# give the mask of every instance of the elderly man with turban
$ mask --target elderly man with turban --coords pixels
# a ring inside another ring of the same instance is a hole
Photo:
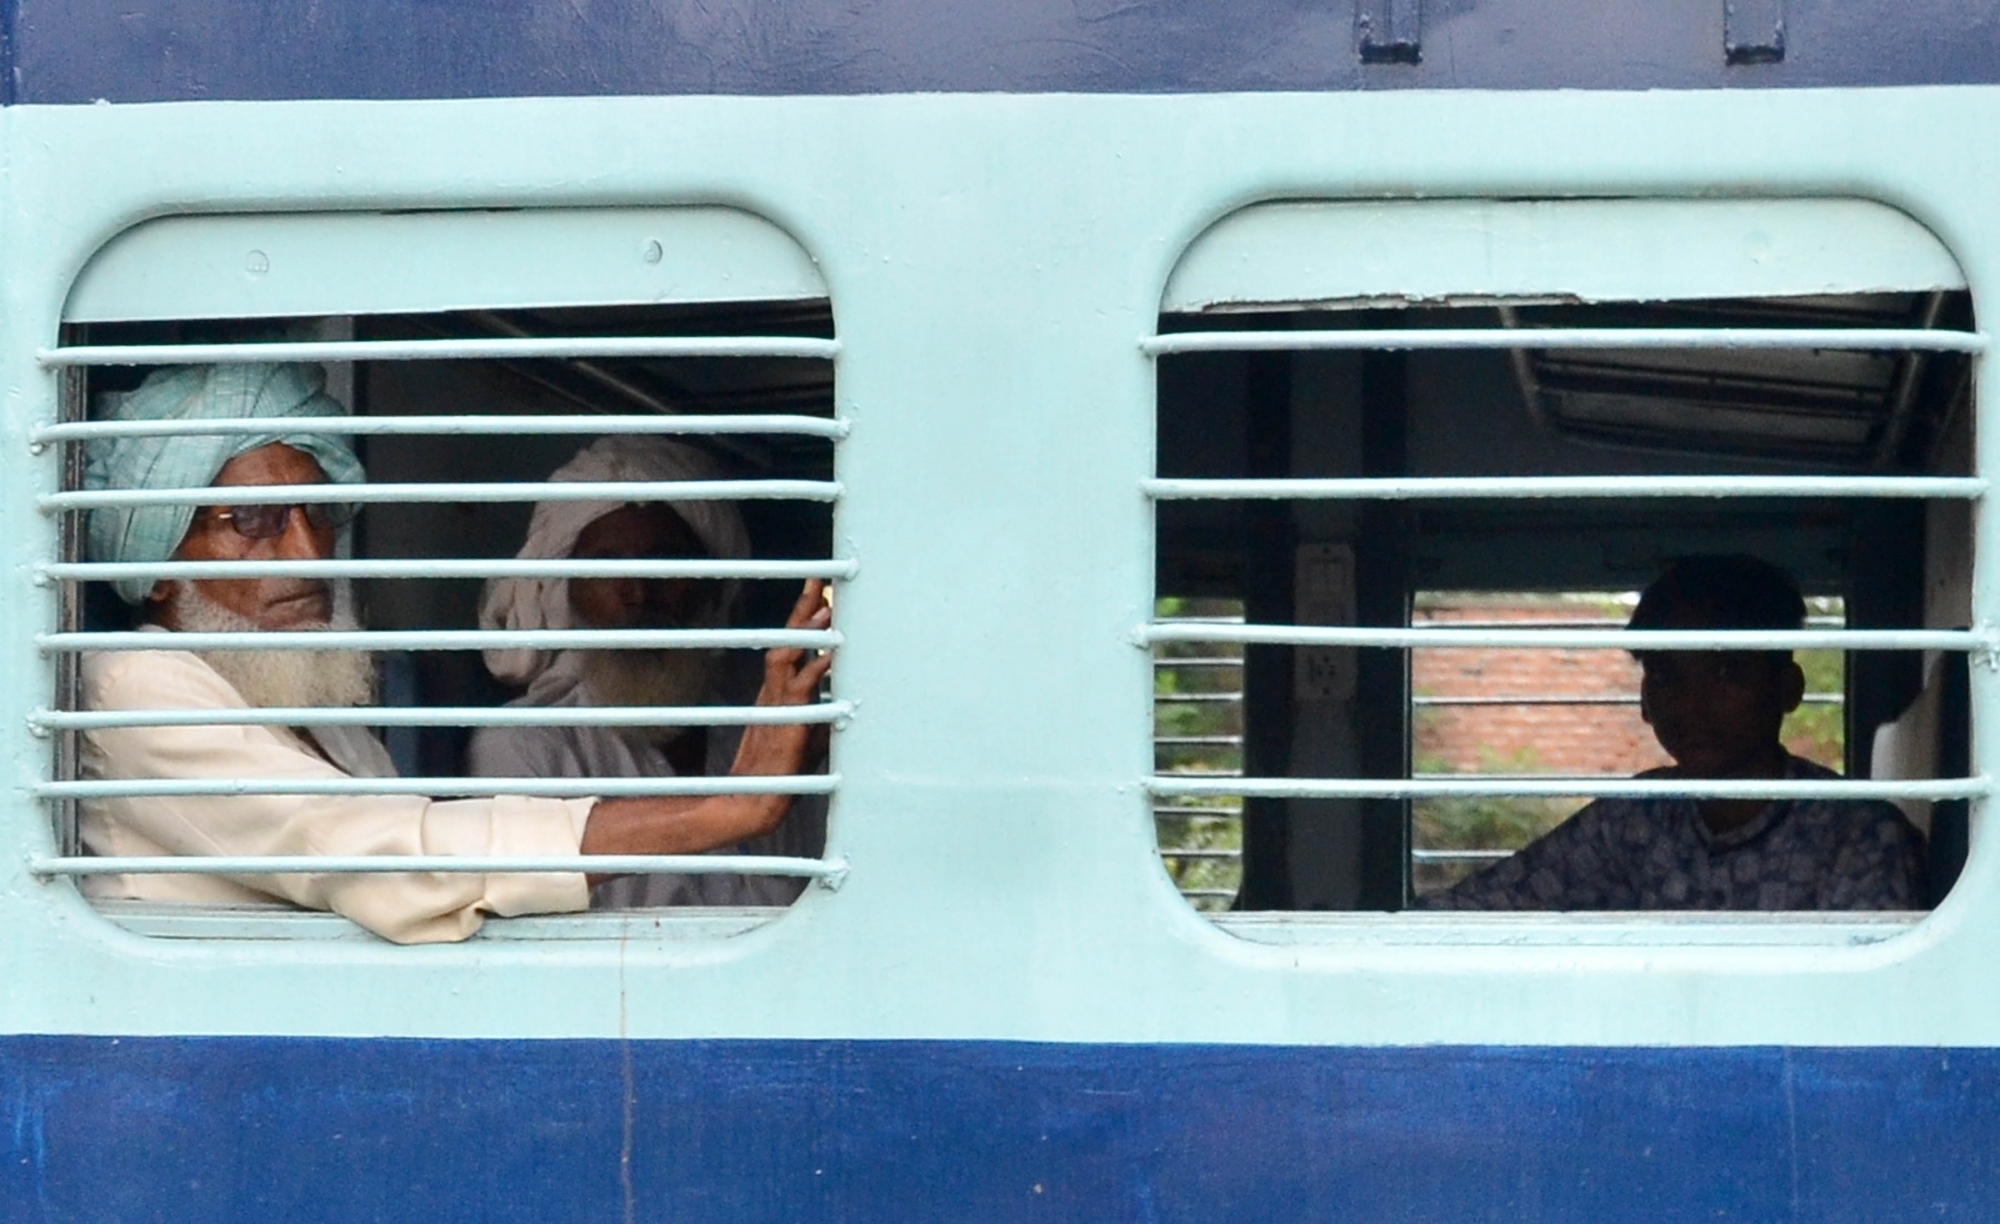
[[[527,690],[511,705],[534,708],[722,705],[730,693],[746,699],[757,683],[729,666],[740,657],[695,650],[640,651],[492,649],[485,652],[487,667],[499,681]],[[467,756],[471,774],[491,777],[655,777],[726,773],[738,747],[729,727],[565,725],[486,727],[474,735]],[[651,503],[561,500],[536,505],[520,559],[742,559],[750,552],[747,529],[733,503],[701,500]],[[612,578],[489,580],[482,601],[480,627],[500,630],[724,627],[738,595],[735,581]],[[723,475],[704,453],[675,440],[650,436],[615,436],[597,439],[551,475],[551,482],[707,481]],[[780,877],[678,875],[616,878],[594,891],[599,907],[690,905],[778,905],[796,898],[800,882]],[[729,852],[818,856],[824,839],[824,800],[803,796],[782,828]]]
[[[574,873],[500,874],[417,873],[211,876],[134,874],[90,879],[90,895],[226,904],[277,899],[339,913],[399,943],[458,940],[475,932],[486,915],[581,910],[589,903],[588,855],[699,853],[769,833],[785,818],[788,796],[434,799],[402,795],[232,795],[115,797],[84,801],[78,820],[84,844],[96,855],[363,855],[578,856]],[[372,697],[372,665],[357,651],[189,651],[174,648],[173,632],[284,631],[352,627],[333,585],[314,578],[250,578],[118,583],[117,592],[162,639],[156,650],[86,654],[82,669],[84,702],[96,710],[210,709],[366,704]],[[157,371],[132,393],[101,397],[98,417],[120,421],[268,419],[272,428],[252,435],[95,438],[86,451],[86,487],[103,490],[149,490],[360,482],[365,474],[343,438],[286,429],[286,418],[345,416],[346,407],[324,394],[321,370],[297,364],[187,367]],[[392,773],[386,751],[359,729],[235,725],[97,728],[84,734],[80,759],[85,779],[325,780]],[[339,504],[268,506],[122,506],[92,510],[87,532],[91,557],[104,562],[319,560],[331,557],[350,510]],[[730,772],[739,775],[795,774],[805,759],[808,728],[785,724],[747,729]],[[828,663],[826,656],[784,649],[767,652],[759,704],[786,705],[811,701]],[[818,584],[809,583],[789,623],[795,629],[827,625]]]

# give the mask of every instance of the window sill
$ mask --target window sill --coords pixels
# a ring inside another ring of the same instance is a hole
[[[378,937],[337,914],[297,910],[283,905],[205,906],[145,901],[104,900],[93,907],[116,926],[133,934],[162,939],[349,942],[381,942]],[[644,938],[679,942],[722,939],[740,935],[768,923],[786,911],[781,907],[677,907],[489,919],[472,940],[491,942],[526,942]]]
[[[1228,913],[1208,916],[1220,930],[1248,942],[1276,946],[1397,946],[1802,947],[1851,947],[1882,943],[1916,927],[1928,911],[1846,912],[1680,912],[1470,913],[1461,911],[1388,913]]]

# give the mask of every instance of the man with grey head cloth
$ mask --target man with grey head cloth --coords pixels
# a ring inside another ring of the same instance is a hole
[[[414,943],[464,939],[486,916],[583,909],[592,883],[588,855],[700,853],[772,832],[787,814],[786,796],[745,796],[551,799],[516,796],[453,800],[404,795],[238,793],[236,783],[266,779],[313,784],[393,772],[382,746],[361,729],[229,723],[232,710],[360,705],[372,700],[372,662],[354,651],[194,650],[176,648],[176,633],[311,631],[353,627],[334,586],[318,578],[257,576],[169,581],[138,573],[115,584],[159,646],[87,653],[82,660],[82,697],[89,710],[135,712],[135,725],[99,727],[82,734],[80,776],[107,782],[214,781],[226,794],[101,796],[80,803],[79,830],[86,848],[99,856],[439,855],[573,858],[575,871],[530,873],[129,874],[86,878],[91,896],[222,904],[281,901],[339,913],[391,940]],[[155,372],[134,392],[99,397],[97,419],[134,422],[269,420],[268,432],[98,436],[86,448],[86,486],[93,491],[164,494],[359,483],[365,475],[343,436],[287,426],[290,420],[344,417],[346,407],[323,393],[323,371],[299,364],[176,367]],[[321,561],[333,556],[349,507],[313,500],[265,505],[179,505],[125,499],[91,510],[87,533],[92,560],[115,563]],[[806,757],[807,727],[753,727],[743,736],[730,772],[739,775],[796,774]],[[768,651],[758,704],[791,706],[813,699],[828,659],[797,649]],[[809,584],[788,624],[816,629],[829,623],[817,584]],[[152,725],[137,711],[211,711],[200,725]]]
[[[734,666],[743,656],[700,650],[629,651],[492,649],[484,652],[488,668],[499,681],[527,690],[509,705],[518,709],[743,704],[757,681]],[[726,773],[737,748],[736,727],[563,725],[484,727],[474,735],[467,757],[471,774],[488,777],[663,777]],[[520,559],[743,559],[750,554],[749,536],[735,505],[721,501],[642,502],[551,500],[536,505]],[[738,593],[735,581],[613,578],[507,578],[489,581],[481,604],[482,629],[717,628],[727,626]],[[622,436],[597,439],[550,476],[551,482],[707,481],[722,475],[707,455],[680,442],[653,436]],[[592,903],[603,908],[680,905],[782,905],[796,897],[801,886],[795,878],[719,875],[621,877],[596,888]],[[804,795],[777,832],[726,849],[730,853],[818,856],[824,841],[824,798]]]

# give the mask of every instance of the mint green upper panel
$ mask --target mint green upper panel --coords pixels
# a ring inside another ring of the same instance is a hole
[[[0,505],[0,1029],[34,1032],[701,1037],[956,1037],[1214,1042],[1926,1045],[2000,1044],[2000,852],[1982,836],[1956,892],[1914,930],[1736,917],[1645,923],[1298,914],[1285,947],[1233,938],[1188,909],[1158,864],[1143,782],[1152,770],[1150,661],[1133,642],[1153,603],[1155,373],[1141,350],[1183,252],[1222,219],[1260,202],[1562,198],[1874,199],[1913,218],[1949,249],[1978,302],[2000,288],[2000,88],[1828,92],[771,98],[652,98],[11,108],[0,115],[6,204],[0,215],[0,447],[10,457]],[[836,408],[854,427],[840,447],[835,551],[859,565],[840,593],[836,693],[859,707],[833,749],[841,779],[829,848],[851,867],[838,892],[815,889],[774,923],[731,939],[664,940],[636,917],[626,939],[549,939],[404,949],[373,941],[151,939],[124,933],[25,864],[49,843],[49,820],[28,793],[52,758],[23,717],[51,691],[52,666],[33,639],[54,626],[55,594],[33,580],[57,533],[33,495],[58,477],[56,450],[30,453],[28,432],[57,415],[61,380],[35,354],[54,341],[78,272],[116,235],[168,212],[226,214],[521,208],[594,210],[721,206],[768,218],[812,254],[839,317]],[[2000,755],[2000,673],[1975,666],[1975,760],[1990,773]],[[2000,609],[2000,523],[1981,505],[1978,609]],[[1981,470],[2000,471],[2000,431],[1983,430]],[[1479,270],[1471,261],[1431,287],[1465,293]],[[1990,361],[1980,367],[1982,402],[2000,392]]]
[[[297,316],[597,305],[823,298],[827,291],[809,255],[775,225],[740,211],[709,206],[662,209],[180,216],[151,220],[119,235],[93,256],[74,283],[63,316],[69,322]]]
[[[1936,237],[1902,212],[1866,200],[1429,200],[1352,203],[1282,203],[1251,206],[1222,220],[1192,245],[1168,281],[1162,309],[1170,312],[1347,302],[1558,298],[1583,301],[1659,301],[1700,298],[1769,297],[1964,288],[1964,273]]]

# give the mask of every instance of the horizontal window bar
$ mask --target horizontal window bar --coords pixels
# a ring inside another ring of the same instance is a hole
[[[1624,616],[1567,619],[1513,618],[1486,619],[1457,617],[1423,620],[1414,623],[1459,628],[1621,628],[1628,622]],[[1805,627],[1843,628],[1847,622],[1843,616],[1809,616],[1805,618]]]
[[[1516,851],[1501,849],[1463,849],[1441,850],[1412,849],[1409,854],[1413,862],[1421,863],[1430,862],[1446,863],[1453,862],[1489,862],[1510,858]]]
[[[1231,351],[1543,349],[1580,350],[1690,349],[1777,350],[1900,350],[1984,352],[1988,341],[1982,333],[1942,330],[1857,328],[1504,328],[1496,329],[1411,329],[1183,332],[1142,338],[1141,351],[1153,356]]]
[[[1572,619],[1512,618],[1487,619],[1450,617],[1423,619],[1411,622],[1418,625],[1431,625],[1460,628],[1623,628],[1627,622],[1627,617],[1622,615]],[[1808,617],[1806,625],[1823,624],[1832,627],[1842,627],[1846,621],[1832,618],[1820,623]]]
[[[55,633],[37,636],[36,644],[43,652],[181,650],[385,650],[588,649],[749,649],[794,648],[833,649],[841,644],[841,634],[832,630],[740,629],[633,629],[623,630],[477,630],[176,632],[136,631]]]
[[[1179,692],[1154,693],[1153,698],[1156,704],[1236,703],[1243,699],[1242,692],[1189,693]]]
[[[27,717],[30,727],[41,730],[88,730],[131,727],[244,726],[482,727],[487,726],[719,726],[824,724],[852,717],[855,708],[852,702],[837,701],[795,706],[582,707],[282,707],[131,710],[35,711]]]
[[[1229,499],[1453,500],[1458,499],[1766,497],[1933,498],[1970,499],[1985,495],[1989,482],[1976,477],[1816,476],[1566,476],[1370,478],[1245,478],[1235,479],[1153,478],[1141,481],[1142,492],[1157,500]]]
[[[493,435],[497,436],[634,434],[685,435],[738,434],[791,434],[841,439],[851,430],[848,420],[788,414],[702,415],[485,415],[453,416],[351,416],[287,418],[283,423],[283,431],[358,436],[425,435],[450,436]],[[259,435],[274,432],[271,419],[251,419],[83,421],[44,425],[31,432],[30,442],[40,444],[101,438]]]
[[[1527,697],[1495,696],[1418,696],[1411,698],[1411,704],[1417,708],[1460,707],[1626,706],[1637,707],[1641,699],[1635,695],[1554,696],[1546,695]],[[1805,704],[1843,704],[1844,696],[1839,693],[1806,693],[1802,699]]]
[[[1412,770],[1412,777],[1417,779],[1452,778],[1470,781],[1487,781],[1502,782],[1535,781],[1552,778],[1574,780],[1579,776],[1555,771],[1501,770],[1480,770],[1458,771],[1447,769],[1428,769],[1418,768]],[[1605,775],[1618,778],[1625,775]]]
[[[1427,626],[1400,628],[1341,626],[1295,626],[1273,625],[1215,626],[1145,625],[1134,634],[1139,646],[1190,642],[1274,645],[1397,648],[1528,648],[1654,650],[1921,650],[1976,651],[1993,644],[1990,634],[1966,630],[1706,630],[1461,629]]]
[[[385,578],[468,579],[510,578],[769,579],[851,579],[857,571],[856,561],[836,560],[596,559],[340,559],[313,561],[97,562],[39,564],[36,568],[38,579],[45,581],[113,581],[130,578],[185,579],[244,578]]]
[[[1244,738],[1240,735],[1188,736],[1177,736],[1167,735],[1154,737],[1153,743],[1158,747],[1240,746]]]
[[[508,795],[556,798],[595,798],[629,796],[699,796],[757,794],[831,794],[837,787],[838,775],[761,775],[753,776],[617,778],[473,778],[451,777],[231,778],[163,778],[56,781],[35,784],[33,792],[37,798],[79,800],[136,797],[266,795],[289,796],[332,795],[395,795],[485,797]]]
[[[1240,819],[1242,813],[1240,807],[1205,807],[1177,805],[1158,805],[1153,810],[1155,817],[1171,819],[1184,819],[1207,818],[1233,820]]]
[[[1159,855],[1163,858],[1190,860],[1233,860],[1242,858],[1242,851],[1238,849],[1203,848],[1189,849],[1159,847]]]
[[[840,352],[840,343],[833,339],[775,336],[705,337],[597,336],[500,338],[66,346],[37,350],[37,362],[48,367],[139,365],[183,365],[234,362],[263,363],[562,358],[762,357],[831,360]]]
[[[1821,780],[1676,780],[1609,777],[1557,778],[1499,781],[1444,779],[1248,778],[1229,780],[1175,774],[1151,776],[1146,787],[1153,796],[1189,797],[1210,795],[1235,797],[1323,799],[1370,798],[1569,797],[1800,799],[1813,798],[1857,800],[1902,798],[1936,800],[1985,797],[1993,790],[1987,777],[1895,781]]]
[[[1242,668],[1244,660],[1239,656],[1157,657],[1152,661],[1157,669],[1193,668]]]
[[[37,876],[87,876],[125,874],[175,875],[344,874],[409,873],[477,874],[522,873],[689,874],[727,873],[837,880],[846,874],[845,862],[774,856],[738,855],[640,855],[516,856],[347,855],[341,856],[195,856],[39,857],[30,860],[30,871]]]
[[[1420,696],[1410,698],[1411,706],[1419,708],[1500,707],[1583,706],[1638,706],[1640,698],[1636,695],[1548,696],[1515,697],[1501,696]]]
[[[279,485],[236,485],[156,490],[133,489],[81,490],[42,495],[37,502],[44,513],[114,507],[170,505],[217,506],[280,504],[506,503],[588,501],[661,502],[724,500],[771,500],[836,501],[843,492],[840,482],[775,479],[763,480],[584,482],[390,483]]]
[[[1239,890],[1230,888],[1180,888],[1179,892],[1184,898],[1193,899],[1232,899],[1237,896]]]

